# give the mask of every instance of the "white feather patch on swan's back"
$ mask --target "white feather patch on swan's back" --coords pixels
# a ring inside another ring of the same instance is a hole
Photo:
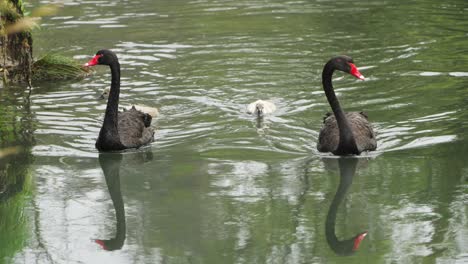
[[[120,106],[122,107],[126,110],[128,111],[129,110],[134,106],[136,109],[137,110],[150,115],[154,118],[159,115],[159,112],[157,108],[143,105],[131,105],[129,106]],[[104,89],[101,95],[102,97],[107,99],[109,95],[110,89],[109,87],[108,87]]]
[[[135,107],[135,109],[141,112],[151,115],[153,118],[159,115],[159,112],[157,108],[153,107],[151,107],[143,105],[132,105],[128,106],[123,106],[124,109],[129,110],[133,107]]]
[[[276,109],[276,108],[275,104],[269,101],[262,100],[258,100],[252,103],[247,106],[247,111],[250,115],[251,114],[257,113],[257,105],[263,106],[263,112],[264,114],[268,114],[273,113]]]

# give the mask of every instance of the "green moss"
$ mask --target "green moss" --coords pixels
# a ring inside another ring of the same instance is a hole
[[[9,1],[1,0],[0,3],[0,11],[2,14],[2,23],[4,23],[4,17],[9,19],[10,22],[15,20],[21,17],[21,16],[17,11],[17,10],[13,4]],[[23,10],[23,7],[20,7],[21,10]]]

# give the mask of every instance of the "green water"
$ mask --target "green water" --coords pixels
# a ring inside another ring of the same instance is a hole
[[[110,84],[109,68],[97,66],[95,75],[76,83],[36,83],[30,93],[22,87],[0,88],[0,143],[1,147],[21,145],[21,153],[0,160],[0,206],[0,262],[9,263],[468,263],[468,257],[468,86],[468,3],[464,0],[436,1],[291,1],[237,0],[151,1],[67,0],[57,16],[45,18],[40,29],[34,32],[34,50],[36,57],[54,50],[85,62],[99,49],[110,48],[118,54],[122,68],[121,105],[140,104],[158,107],[161,115],[153,121],[156,141],[151,146],[118,154],[99,154],[93,147],[102,122],[105,103],[96,98]],[[355,158],[338,159],[328,154],[318,153],[315,148],[324,113],[330,110],[321,86],[321,70],[327,59],[338,54],[349,54],[367,80],[363,82],[342,73],[335,73],[334,86],[344,108],[350,111],[366,111],[377,132],[378,150]],[[350,255],[332,243],[326,232],[326,220],[336,211],[334,231],[338,240],[346,240],[363,231],[369,232],[357,251]],[[246,113],[245,105],[258,99],[268,99],[275,103],[278,110],[260,122]],[[94,242],[108,239],[107,251]],[[29,8],[49,1],[33,1]]]

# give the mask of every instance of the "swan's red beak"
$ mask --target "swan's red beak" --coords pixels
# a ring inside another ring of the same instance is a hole
[[[361,243],[366,236],[368,232],[363,232],[354,239],[353,251],[357,251]]]
[[[104,242],[104,241],[97,239],[96,238],[95,243],[96,243],[101,246],[102,249],[107,250],[108,250]]]
[[[348,63],[350,66],[351,67],[350,74],[354,76],[359,79],[363,80],[365,79],[363,75],[359,72],[356,66],[352,63]]]
[[[95,55],[91,60],[84,64],[85,68],[86,67],[94,66],[98,64],[98,59],[104,55],[101,54],[99,55]]]

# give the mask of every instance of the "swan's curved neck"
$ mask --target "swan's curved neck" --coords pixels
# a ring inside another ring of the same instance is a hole
[[[328,101],[331,107],[338,124],[339,132],[339,141],[338,148],[332,153],[337,154],[359,154],[357,147],[350,125],[334,91],[332,83],[332,77],[335,67],[332,61],[329,61],[325,66],[322,73],[322,84]]]
[[[107,104],[104,120],[103,128],[106,128],[107,133],[112,134],[117,137],[118,133],[118,109],[120,89],[120,65],[117,60],[110,65],[111,73],[111,87]]]

